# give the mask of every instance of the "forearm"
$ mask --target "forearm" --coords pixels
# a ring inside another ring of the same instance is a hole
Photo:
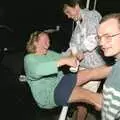
[[[77,66],[77,58],[73,56],[68,56],[70,57],[63,57],[57,61],[57,67],[60,67],[66,65],[72,67],[70,66],[75,67]]]
[[[104,65],[104,66],[99,67],[91,69],[80,70],[77,74],[77,81],[76,85],[81,85],[88,82],[92,80],[92,81],[95,80],[101,80],[107,77],[110,71],[111,71],[111,67],[107,66]]]
[[[102,95],[98,93],[95,93],[83,88],[79,87],[75,87],[73,90],[71,95],[70,96],[69,100],[68,101],[69,103],[78,102],[82,102],[90,104],[94,106],[95,106],[96,110],[100,110],[102,106]]]
[[[91,68],[90,75],[90,79],[93,80],[103,79],[107,77],[110,72],[112,68],[113,67],[109,66],[104,65],[104,66],[99,67],[92,69]]]
[[[61,59],[57,61],[57,67],[61,67],[61,66],[65,65],[66,61],[65,63],[65,59]]]

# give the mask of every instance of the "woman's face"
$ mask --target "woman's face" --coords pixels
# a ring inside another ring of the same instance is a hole
[[[50,45],[50,40],[47,34],[43,33],[41,33],[40,35],[39,33],[38,40],[39,41],[35,42],[35,44],[37,52],[43,52],[43,54],[47,52]]]

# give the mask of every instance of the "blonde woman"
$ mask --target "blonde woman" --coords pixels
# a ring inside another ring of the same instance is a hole
[[[80,102],[80,101],[89,103],[98,107],[101,107],[99,99],[96,98],[96,94],[84,89],[77,86],[77,78],[79,78],[76,74],[72,74],[72,73],[64,75],[60,68],[65,65],[69,66],[76,67],[76,60],[78,60],[74,57],[62,57],[62,55],[53,51],[49,50],[50,42],[50,40],[48,34],[44,32],[35,32],[33,33],[32,33],[26,47],[27,49],[28,54],[25,56],[24,60],[24,64],[25,72],[27,77],[27,81],[31,89],[32,93],[33,96],[37,103],[39,107],[49,109],[58,106],[68,105],[70,103],[76,102]],[[99,94],[97,94],[97,97],[99,97]]]

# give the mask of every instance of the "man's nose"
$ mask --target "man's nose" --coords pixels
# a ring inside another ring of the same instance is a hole
[[[105,41],[104,37],[100,39],[99,44],[101,46],[102,46],[106,43],[106,39]]]

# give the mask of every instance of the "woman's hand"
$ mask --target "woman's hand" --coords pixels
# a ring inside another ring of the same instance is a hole
[[[77,61],[78,61],[76,57],[72,56],[67,56],[69,57],[64,57],[60,59],[57,63],[58,67],[65,65],[72,67],[77,67]]]
[[[66,58],[66,65],[67,65],[71,67],[77,67],[78,63],[78,61],[77,57],[73,56],[70,56]]]

